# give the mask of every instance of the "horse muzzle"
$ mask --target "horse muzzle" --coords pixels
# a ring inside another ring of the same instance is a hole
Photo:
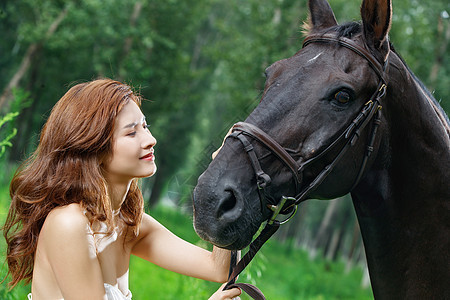
[[[259,212],[259,200],[255,197],[257,194],[252,185],[247,189],[238,189],[230,184],[231,180],[227,180],[213,163],[205,172],[207,176],[201,175],[194,190],[193,197],[194,219],[194,227],[197,233],[201,238],[222,248],[231,249],[241,249],[247,246],[258,229],[264,217]],[[254,202],[249,200],[254,198]]]

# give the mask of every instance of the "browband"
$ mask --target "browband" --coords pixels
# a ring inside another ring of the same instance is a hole
[[[341,37],[337,38],[330,34],[323,34],[321,35],[311,35],[305,38],[303,44],[303,48],[312,43],[337,43],[342,46],[351,50],[365,59],[376,73],[383,83],[386,84],[388,83],[384,77],[385,70],[387,65],[387,55],[383,65],[380,64],[369,51],[357,44],[352,40],[345,37]]]

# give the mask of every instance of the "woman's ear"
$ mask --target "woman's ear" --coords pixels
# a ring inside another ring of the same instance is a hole
[[[310,27],[313,31],[317,30],[324,29],[337,25],[337,22],[333,12],[329,4],[326,0],[309,0],[309,4],[310,16],[309,14]]]
[[[388,42],[387,37],[391,26],[392,16],[392,5],[391,0],[363,0],[361,8],[361,15],[363,24],[364,32],[364,36],[367,44],[375,49],[380,50],[385,42]]]
[[[105,153],[104,153],[98,156],[98,160],[100,167],[102,167],[103,168],[105,163],[107,163],[109,158],[111,157]]]

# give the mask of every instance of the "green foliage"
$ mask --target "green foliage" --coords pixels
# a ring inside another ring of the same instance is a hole
[[[11,172],[9,167],[8,158],[3,157],[7,151],[7,149],[13,147],[12,141],[16,136],[18,132],[17,127],[17,118],[22,110],[30,106],[31,102],[30,93],[20,88],[12,89],[13,99],[10,109],[11,111],[4,116],[0,118],[0,158],[2,158],[0,161],[0,166],[3,171],[0,175],[0,184],[8,182],[11,175]],[[16,165],[16,163],[12,163],[12,165]]]
[[[7,132],[4,137],[3,131],[4,130],[0,131],[0,159],[6,151],[6,147],[12,147],[11,139],[17,134],[17,129],[13,128],[11,132]],[[18,112],[11,112],[2,117],[0,117],[0,129],[3,129],[3,126],[5,123],[13,121],[16,116],[17,118]]]
[[[16,118],[21,110],[30,106],[31,102],[30,93],[22,89],[15,88],[12,92],[13,96],[13,100],[10,109],[11,112],[0,118],[0,159],[5,153],[7,147],[11,147],[14,145],[10,142],[17,135],[17,129],[15,126],[15,122]]]

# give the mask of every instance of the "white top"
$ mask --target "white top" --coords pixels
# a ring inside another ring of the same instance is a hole
[[[106,291],[107,299],[110,300],[131,300],[132,298],[132,294],[130,290],[128,290],[126,295],[125,295],[115,286],[109,285],[111,284],[104,283],[104,286]]]
[[[108,300],[132,300],[132,294],[130,290],[129,289],[126,295],[125,295],[116,287],[106,283],[104,283],[104,285],[107,297]],[[32,295],[30,292],[28,295],[28,300],[32,300]]]

